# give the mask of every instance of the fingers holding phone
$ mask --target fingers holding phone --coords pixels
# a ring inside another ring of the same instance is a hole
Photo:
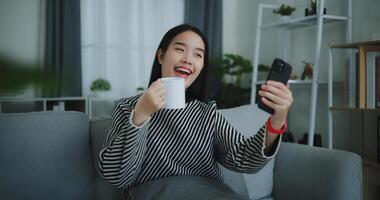
[[[292,93],[289,88],[288,80],[289,80],[292,68],[289,64],[282,60],[277,57],[273,62],[270,70],[268,75],[266,83],[261,87],[258,93],[259,96],[258,101],[258,107],[272,115],[271,120],[271,124],[278,124],[282,125],[286,118],[287,113],[293,101]]]
[[[282,104],[281,103],[283,102],[291,97],[291,92],[288,88],[287,86],[286,86],[282,83],[274,81],[268,81],[267,83],[261,86],[261,91],[259,92],[260,96],[266,96],[274,102]],[[275,95],[275,96],[272,95],[276,94]]]
[[[267,81],[266,84],[262,85],[260,90],[259,93],[262,103],[274,110],[273,114],[272,116],[273,120],[284,121],[286,117],[287,113],[291,106],[293,102],[293,98],[292,93],[288,86],[287,86],[281,82],[273,81]]]

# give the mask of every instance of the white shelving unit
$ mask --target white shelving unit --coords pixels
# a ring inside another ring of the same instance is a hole
[[[86,97],[70,97],[48,98],[36,98],[14,97],[0,97],[0,113],[14,113],[29,112],[52,111],[77,111],[82,112],[88,114],[90,119],[101,117],[110,117],[115,106],[119,99],[117,98],[97,97],[90,96]]]
[[[279,5],[259,4],[258,17],[257,16],[258,21],[256,29],[256,33],[255,48],[253,58],[253,64],[251,100],[251,104],[255,103],[256,95],[256,86],[265,82],[261,81],[257,81],[258,68],[260,52],[260,42],[262,29],[275,28],[281,28],[286,30],[286,35],[289,39],[289,30],[313,26],[316,26],[317,30],[315,41],[315,51],[313,71],[313,79],[310,81],[289,81],[290,84],[310,84],[312,89],[311,96],[308,138],[308,145],[313,146],[314,141],[315,125],[317,98],[318,84],[327,82],[318,80],[319,75],[320,59],[322,39],[323,27],[324,24],[336,22],[343,22],[347,23],[346,38],[346,42],[351,42],[352,18],[352,0],[348,0],[348,12],[347,16],[324,15],[322,11],[325,6],[325,0],[321,0],[319,3],[316,15],[298,18],[283,22],[263,24],[262,18],[264,9],[271,11],[279,7]],[[328,137],[328,147],[332,149],[332,137]],[[286,51],[283,59],[287,60],[288,55],[287,55]],[[283,41],[290,41],[288,39]]]
[[[35,111],[60,111],[71,110],[83,112],[88,114],[87,101],[87,97],[61,97],[59,98],[0,98],[0,113],[28,112]]]

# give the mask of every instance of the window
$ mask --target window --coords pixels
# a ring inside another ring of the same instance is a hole
[[[82,73],[83,95],[89,95],[91,92],[89,88],[92,81],[98,78],[104,78],[110,81],[112,89],[111,92],[112,97],[128,97],[136,94],[136,88],[141,86],[146,88],[149,81],[151,68],[154,58],[156,49],[161,39],[167,30],[175,26],[184,22],[184,0],[114,0],[110,1],[104,0],[81,0],[82,46]]]

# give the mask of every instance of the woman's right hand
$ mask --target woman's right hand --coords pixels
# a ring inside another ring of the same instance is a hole
[[[135,125],[139,126],[147,119],[156,112],[160,110],[164,106],[165,102],[164,100],[165,94],[165,89],[163,83],[160,82],[160,79],[158,79],[150,85],[150,86],[139,98],[134,110],[134,115],[132,120]]]

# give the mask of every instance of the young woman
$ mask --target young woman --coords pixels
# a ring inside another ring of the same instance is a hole
[[[154,185],[155,190],[150,191],[155,199],[177,199],[191,196],[195,199],[209,199],[210,192],[225,199],[247,199],[249,198],[233,194],[231,190],[222,183],[223,178],[217,162],[232,170],[247,173],[253,173],[264,166],[276,153],[283,133],[286,126],[285,121],[287,113],[293,101],[291,91],[283,83],[269,81],[263,86],[259,93],[265,103],[276,111],[262,127],[255,136],[246,138],[234,129],[216,110],[216,105],[215,101],[205,102],[205,89],[208,59],[208,43],[206,38],[200,30],[189,25],[183,24],[173,28],[166,33],[159,45],[153,65],[149,87],[143,94],[122,99],[115,108],[109,128],[109,132],[104,144],[104,148],[99,155],[99,168],[102,176],[112,184],[124,190],[124,198],[146,199],[149,192],[147,186],[143,189],[146,193],[135,192],[140,185],[147,184]],[[181,77],[185,79],[186,93],[186,107],[182,109],[163,109],[164,104],[165,90],[159,79],[163,77]],[[177,190],[180,183],[192,186],[182,190]],[[177,192],[170,191],[170,187],[176,187]],[[162,180],[170,180],[163,184]]]

